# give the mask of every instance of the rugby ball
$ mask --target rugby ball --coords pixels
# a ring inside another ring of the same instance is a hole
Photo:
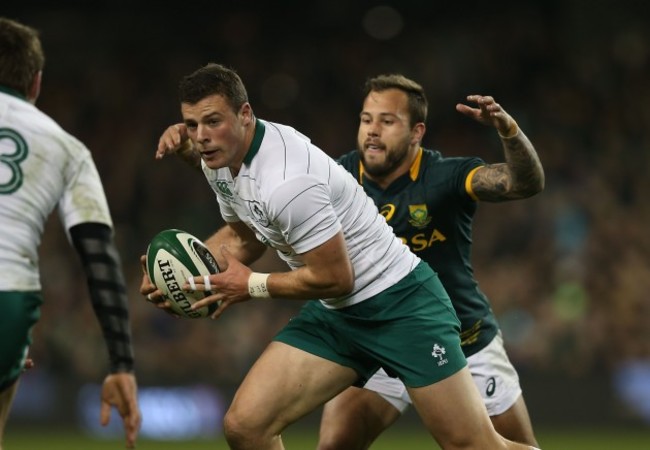
[[[201,318],[211,315],[219,305],[219,301],[197,310],[190,310],[192,304],[214,293],[209,291],[198,291],[190,292],[182,290],[182,286],[186,283],[189,277],[213,274],[220,272],[216,260],[202,241],[189,233],[178,229],[168,229],[160,232],[152,239],[147,249],[146,258],[146,266],[148,275],[153,284],[163,292],[165,298],[170,301],[172,310],[178,315],[189,318]]]

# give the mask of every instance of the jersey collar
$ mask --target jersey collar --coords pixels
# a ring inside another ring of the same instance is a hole
[[[416,156],[409,170],[409,177],[412,181],[416,181],[419,175],[423,153],[423,149],[424,148],[420,147]],[[359,183],[363,185],[363,179],[365,171],[362,161],[360,159],[359,164]]]
[[[26,100],[28,99],[17,90],[8,87],[3,85],[0,85],[0,92],[3,92],[9,95],[20,98],[21,99]]]
[[[410,177],[412,181],[416,181],[419,175],[420,171],[421,164],[423,152],[423,148],[421,146],[418,151],[418,153],[411,166],[409,172]]]
[[[254,157],[258,152],[260,148],[262,140],[264,136],[265,132],[265,126],[261,120],[256,119],[255,130],[254,136],[250,147],[247,153],[244,158],[243,163],[249,166]]]

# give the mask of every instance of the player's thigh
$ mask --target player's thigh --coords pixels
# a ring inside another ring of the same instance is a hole
[[[266,349],[251,368],[236,393],[228,413],[228,419],[240,424],[244,420],[248,427],[267,429],[276,434],[289,424],[315,409],[355,382],[358,376],[353,369],[338,364],[281,342],[273,341]]]
[[[465,367],[454,374],[429,386],[414,388],[408,388],[413,404],[426,427],[443,448],[462,448],[466,446],[470,448],[499,448],[501,440],[494,430],[477,389],[472,380],[469,370]]]
[[[386,429],[400,417],[401,412],[383,397],[376,392],[365,388],[349,387],[325,404],[321,420],[318,450],[333,449],[366,449]]]

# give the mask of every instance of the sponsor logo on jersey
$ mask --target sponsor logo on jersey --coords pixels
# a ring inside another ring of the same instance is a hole
[[[414,252],[422,251],[427,249],[437,242],[443,242],[448,239],[442,232],[434,228],[430,233],[426,230],[406,237],[402,236],[398,236],[401,241],[409,247]],[[424,228],[431,223],[432,219],[429,215],[426,204],[409,205],[410,218],[409,223],[414,227],[418,229]],[[379,210],[380,214],[384,217],[389,224],[397,210],[396,205],[388,203],[382,206]]]
[[[430,236],[428,238],[424,232],[416,234],[410,237],[410,240],[401,236],[400,238],[403,242],[410,247],[413,252],[425,250],[430,247],[437,242],[443,242],[447,240],[447,239],[441,232],[436,229],[433,229]]]
[[[391,204],[386,204],[381,207],[379,212],[386,220],[388,222],[391,220],[396,210],[395,205]]]
[[[229,199],[233,199],[234,195],[230,189],[229,185],[229,181],[225,180],[217,180],[215,183],[217,188],[221,194],[225,197]]]

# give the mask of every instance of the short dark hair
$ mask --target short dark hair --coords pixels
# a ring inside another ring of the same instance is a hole
[[[416,82],[400,74],[383,74],[368,79],[365,83],[363,89],[364,100],[370,92],[381,92],[390,89],[397,89],[405,92],[408,98],[408,106],[411,124],[412,126],[420,122],[425,122],[427,118],[428,108],[428,103],[425,92],[422,86]]]
[[[43,69],[45,61],[44,55],[39,37],[39,32],[35,29],[8,18],[0,17],[0,85],[16,90],[24,95],[28,95],[32,83],[37,73]]]
[[[241,79],[235,71],[219,64],[213,63],[209,63],[183,78],[179,84],[179,99],[181,103],[195,104],[207,97],[211,95],[222,95],[226,100],[236,113],[244,103],[248,102],[248,97],[246,89]]]

